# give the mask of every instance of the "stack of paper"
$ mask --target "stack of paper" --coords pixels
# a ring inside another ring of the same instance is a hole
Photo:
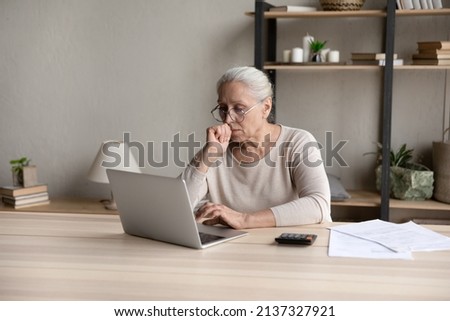
[[[400,224],[392,223],[379,220],[372,220],[364,222],[344,225],[330,228],[329,256],[357,257],[364,258],[380,258],[389,259],[393,258],[404,259],[412,259],[412,251],[425,251],[446,250],[450,249],[450,238],[418,225],[413,222],[409,222]]]

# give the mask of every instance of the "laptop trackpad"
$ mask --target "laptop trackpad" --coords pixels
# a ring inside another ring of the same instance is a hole
[[[222,239],[229,238],[235,238],[235,237],[247,234],[246,232],[235,230],[231,228],[223,226],[210,226],[199,223],[197,223],[198,230],[201,238],[203,237],[208,239],[208,243],[217,241]],[[209,236],[201,236],[201,234],[206,234]],[[203,241],[202,239],[202,244],[204,244]]]
[[[225,238],[226,237],[210,234],[202,232],[199,232],[200,239],[202,244],[206,244],[220,240]]]

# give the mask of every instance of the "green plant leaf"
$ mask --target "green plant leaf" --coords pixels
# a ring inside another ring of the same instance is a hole
[[[28,166],[31,160],[26,157],[22,157],[22,158],[14,160],[10,160],[10,165],[12,165],[12,169],[16,169],[16,168],[21,170],[24,166]]]
[[[313,53],[317,53],[318,52],[324,48],[327,42],[327,41],[312,40],[311,42],[310,40],[310,49]]]
[[[403,167],[407,168],[412,165],[413,153],[414,149],[408,149],[406,144],[404,144],[396,151],[395,151],[391,149],[389,155],[390,153],[390,166]],[[377,143],[377,164],[381,164],[382,160],[382,145],[381,143]]]

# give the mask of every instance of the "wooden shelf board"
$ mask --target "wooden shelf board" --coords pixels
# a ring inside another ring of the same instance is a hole
[[[268,63],[264,65],[264,69],[269,70],[289,70],[294,71],[329,70],[379,70],[381,66],[367,65],[348,65],[338,64],[334,65],[324,64],[305,64],[307,65],[299,64],[274,64]]]
[[[399,66],[394,66],[394,69],[403,70],[443,70],[450,69],[450,65],[401,65]]]
[[[291,64],[271,63],[269,62],[264,65],[264,69],[269,70],[303,71],[320,70],[378,70],[382,70],[383,66],[371,65],[363,65],[341,64],[332,65],[330,64]],[[393,66],[395,70],[445,70],[450,69],[450,65],[448,66],[426,65],[401,65],[397,66]]]
[[[287,18],[323,18],[346,17],[381,17],[386,16],[386,12],[383,10],[370,10],[348,11],[327,11],[317,10],[319,11],[307,12],[272,12],[268,11],[264,12],[264,18],[268,19]],[[256,14],[253,12],[246,12],[245,14],[252,17]]]
[[[450,8],[443,8],[441,9],[430,9],[424,10],[426,9],[420,10],[396,10],[396,15],[399,16],[430,16],[445,15],[449,15],[450,13]]]
[[[379,193],[370,191],[348,191],[351,196],[350,200],[332,202],[332,206],[365,207],[379,207],[381,202]],[[429,210],[444,211],[450,211],[450,204],[439,202],[434,200],[416,201],[399,200],[395,199],[390,199],[390,208],[407,209]]]
[[[386,16],[386,12],[382,10],[360,10],[358,11],[325,11],[303,12],[265,12],[263,16],[267,19],[282,18],[328,18],[351,17],[381,17]]]
[[[294,18],[323,18],[358,17],[386,17],[386,11],[382,10],[370,10],[348,11],[320,11],[308,12],[273,12],[267,11],[263,14],[265,19]],[[424,10],[397,10],[396,13],[397,16],[427,16],[450,15],[450,8],[442,8],[444,9]],[[253,12],[246,12],[245,14],[248,16],[254,17],[255,13]]]
[[[110,210],[106,209],[100,200],[96,199],[66,198],[56,199],[50,198],[50,204],[44,205],[39,205],[17,209],[15,209],[0,202],[0,211],[21,212],[40,212],[63,213],[88,214],[118,214],[118,212],[114,210]]]

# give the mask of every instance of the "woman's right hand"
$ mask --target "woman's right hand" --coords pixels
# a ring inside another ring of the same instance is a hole
[[[228,147],[230,140],[232,131],[228,124],[224,123],[219,125],[212,126],[207,129],[207,144],[204,152],[207,152],[207,155],[203,155],[204,157],[206,156],[209,158],[215,158],[222,157],[225,153]]]
[[[215,166],[216,161],[220,158],[222,158],[226,151],[227,150],[231,135],[231,127],[227,124],[222,124],[207,128],[207,141],[205,145],[202,150],[198,152],[191,163],[200,171],[206,173],[211,166]]]

